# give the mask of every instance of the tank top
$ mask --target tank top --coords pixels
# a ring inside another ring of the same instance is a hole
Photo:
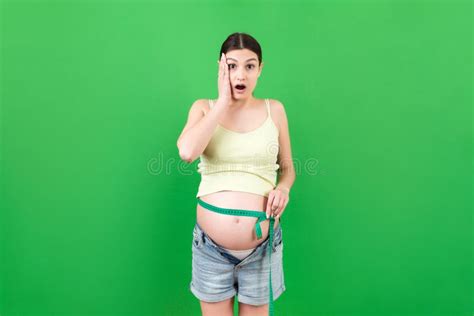
[[[280,167],[276,160],[279,150],[279,131],[271,117],[269,100],[265,99],[267,118],[261,126],[249,132],[237,132],[227,129],[218,123],[206,148],[200,156],[200,161],[198,165],[198,171],[201,175],[201,180],[196,197],[224,190],[247,192],[268,197],[270,191],[275,188],[277,179],[277,171]],[[212,100],[208,100],[211,110],[214,104]]]

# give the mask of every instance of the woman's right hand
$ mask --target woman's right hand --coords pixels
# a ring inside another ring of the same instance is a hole
[[[228,65],[226,61],[226,58],[224,53],[222,53],[221,58],[219,62],[218,85],[218,100],[220,100],[224,103],[226,104],[230,104],[232,100],[232,94],[230,80]]]

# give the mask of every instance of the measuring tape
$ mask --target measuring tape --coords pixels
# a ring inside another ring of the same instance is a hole
[[[254,211],[238,209],[221,208],[205,202],[198,198],[197,199],[199,204],[205,208],[212,211],[223,214],[241,216],[254,217],[258,218],[255,227],[257,239],[262,239],[262,234],[260,224],[260,222],[267,220],[265,212],[259,211]],[[271,272],[271,258],[274,233],[274,217],[270,214],[269,221],[270,219],[269,232],[269,242],[267,246],[267,250],[269,253],[270,266],[269,277],[269,315],[272,316],[274,315],[273,306],[273,296]]]

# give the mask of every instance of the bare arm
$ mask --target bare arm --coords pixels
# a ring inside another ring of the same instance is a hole
[[[194,102],[189,111],[187,122],[177,141],[177,145],[181,159],[190,163],[191,163],[200,156],[207,146],[220,119],[227,110],[227,105],[225,101],[217,100],[212,109],[204,116],[203,110],[208,101],[204,99],[201,99]]]
[[[278,118],[279,131],[279,138],[280,148],[278,156],[278,163],[280,164],[279,175],[278,183],[277,188],[283,188],[288,194],[296,178],[296,174],[294,168],[291,146],[289,128],[288,124],[288,120],[285,109],[282,103],[278,100],[274,100],[274,103]]]
[[[272,190],[269,194],[267,202],[266,211],[267,218],[273,213],[274,218],[279,218],[284,211],[289,201],[289,196],[290,190],[296,178],[296,176],[293,164],[292,154],[287,116],[284,106],[280,101],[271,99],[271,103],[275,113],[275,117],[279,132],[279,149],[277,162],[280,166],[278,176],[278,182],[274,190]]]
[[[225,54],[222,53],[221,58],[217,63],[219,64],[218,79],[218,94],[219,96],[215,105],[205,116],[203,110],[208,100],[202,99],[195,101],[190,109],[187,122],[177,141],[177,145],[180,157],[191,164],[206,148],[220,119],[226,111],[232,99],[228,66],[226,60]]]

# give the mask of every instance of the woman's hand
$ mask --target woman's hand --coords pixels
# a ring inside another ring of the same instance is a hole
[[[287,188],[277,186],[274,190],[270,191],[267,202],[266,213],[267,219],[272,214],[277,219],[279,219],[287,205],[289,201],[289,189]]]
[[[225,53],[222,53],[220,61],[218,61],[219,65],[218,80],[218,99],[222,101],[225,104],[230,104],[232,100],[232,93],[230,81],[229,70],[228,68],[229,66],[226,61]]]

